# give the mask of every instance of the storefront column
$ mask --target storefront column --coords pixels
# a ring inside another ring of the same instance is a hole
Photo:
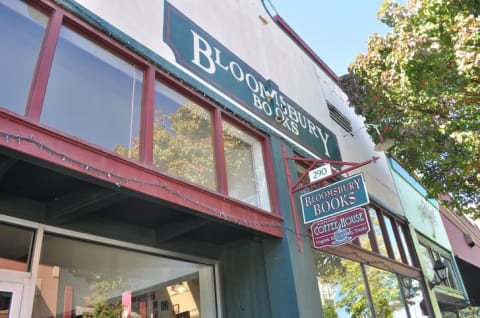
[[[272,137],[271,141],[279,201],[284,222],[284,240],[269,239],[263,241],[267,281],[272,310],[272,317],[281,318],[294,318],[323,317],[311,245],[310,239],[306,232],[306,227],[303,223],[301,211],[296,211],[299,224],[301,243],[301,252],[299,246],[289,199],[290,196],[282,154],[280,139]],[[289,166],[290,171],[296,171],[293,161]],[[287,155],[292,155],[291,151]]]

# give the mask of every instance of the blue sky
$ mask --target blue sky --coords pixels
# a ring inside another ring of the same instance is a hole
[[[384,34],[388,32],[388,27],[377,20],[376,14],[383,0],[264,0],[267,8],[270,1],[276,11],[290,26],[316,53],[338,76],[345,74],[348,66],[355,56],[367,51],[367,40],[374,33]]]

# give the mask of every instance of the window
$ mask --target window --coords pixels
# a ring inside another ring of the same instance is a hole
[[[266,210],[270,210],[270,206],[267,183],[264,166],[264,162],[261,142],[228,122],[223,121],[223,138],[228,186],[228,194],[232,197]]]
[[[96,313],[103,317],[119,317],[124,305],[131,308],[130,317],[154,317],[156,312],[159,317],[161,312],[178,313],[188,312],[188,317],[215,317],[215,308],[213,274],[213,266],[194,263],[107,246],[46,234],[44,237],[37,282],[37,296],[34,302],[33,311],[37,318],[61,316],[65,313],[73,312],[77,316],[90,317]]]
[[[353,260],[348,259],[335,255],[315,250],[314,255],[318,284],[324,317],[336,317],[340,318],[353,317],[373,317],[371,310],[375,311],[375,317],[429,317],[429,309],[425,299],[423,286],[417,279],[402,277],[398,274]],[[410,316],[406,315],[409,310]]]
[[[367,207],[371,230],[367,235],[363,235],[353,242],[355,244],[366,250],[372,251],[381,255],[412,266],[416,266],[415,260],[413,259],[410,246],[407,237],[407,231],[406,226],[402,221],[379,208],[372,206]]]
[[[381,225],[380,220],[375,209],[370,207],[368,210],[369,215],[371,224],[370,223],[372,232],[373,231],[377,248],[376,252],[384,256],[388,256],[387,248],[383,234]]]
[[[36,9],[18,0],[5,0],[0,2],[0,27],[1,33],[0,66],[0,106],[8,109],[19,114],[24,115],[30,88],[38,56],[48,21],[48,17],[44,14]]]
[[[408,265],[415,266],[411,252],[406,236],[406,228],[404,224],[398,223],[397,224],[397,228],[399,235],[402,247],[405,254],[405,257]]]
[[[33,230],[23,228],[0,223],[0,269],[5,269],[19,271],[27,271],[29,270],[34,234]]]
[[[374,309],[377,317],[407,317],[406,308],[401,291],[399,281],[396,274],[394,273],[379,269],[372,266],[365,265],[365,269],[371,295]]]
[[[316,250],[314,255],[317,271],[317,276],[324,317],[336,317],[340,318],[355,317],[372,317],[370,310],[369,299],[367,295],[367,289],[360,263],[337,256]]]
[[[424,266],[425,276],[427,280],[432,281],[436,280],[435,273],[433,269],[435,260],[440,260],[444,263],[447,268],[447,279],[440,284],[455,289],[459,289],[458,281],[453,267],[451,258],[447,254],[447,252],[440,250],[428,245],[426,242],[422,242],[419,246],[419,258],[421,259]]]
[[[142,91],[143,72],[133,64],[113,54],[67,26],[62,26],[55,54],[40,121],[43,123],[102,147],[108,150],[118,152],[130,158],[138,158],[138,147],[134,141],[138,140],[140,128],[140,115]]]
[[[239,124],[235,124],[220,112],[221,124],[217,126],[213,122],[214,118],[213,113],[221,111],[207,109],[181,93],[156,80],[155,93],[154,128],[153,137],[153,166],[159,170],[212,190],[216,190],[251,205],[270,211],[271,207],[266,175],[262,140],[257,137]],[[216,143],[224,146],[217,154],[213,148]],[[222,189],[217,180],[226,180],[226,189]],[[216,131],[214,127],[223,127],[221,132]]]
[[[157,81],[155,88],[155,100],[153,145],[153,165],[160,170],[213,190],[217,188],[213,146],[213,133],[210,112],[163,84]]]
[[[406,277],[402,277],[401,280],[403,287],[403,292],[407,307],[411,317],[425,317],[425,318],[429,317],[428,312],[427,298],[425,295],[424,290],[420,281],[418,280]]]
[[[400,253],[400,249],[398,244],[394,230],[393,222],[392,218],[386,215],[383,215],[385,225],[388,235],[391,247],[393,254],[393,258],[398,261],[402,263],[402,258]]]

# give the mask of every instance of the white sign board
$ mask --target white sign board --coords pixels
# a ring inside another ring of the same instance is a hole
[[[309,172],[309,176],[310,182],[315,182],[315,181],[330,175],[332,174],[331,165],[329,164],[325,164],[323,165],[310,171]]]

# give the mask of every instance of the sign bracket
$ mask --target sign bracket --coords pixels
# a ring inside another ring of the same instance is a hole
[[[351,171],[357,169],[370,163],[374,163],[381,158],[373,155],[371,159],[359,163],[355,162],[348,162],[324,159],[306,158],[294,155],[295,156],[287,156],[285,145],[282,145],[282,150],[287,179],[293,221],[294,223],[297,245],[299,253],[303,253],[303,247],[300,226],[298,218],[297,206],[295,200],[294,194],[297,192],[316,185],[330,179]],[[336,171],[329,175],[321,178],[313,182],[303,185],[302,184],[310,171],[316,168],[320,164],[329,164],[333,166]],[[292,184],[292,178],[288,163],[292,160],[296,162],[301,162],[308,166],[307,170]],[[344,169],[341,168],[345,166],[349,166]]]

